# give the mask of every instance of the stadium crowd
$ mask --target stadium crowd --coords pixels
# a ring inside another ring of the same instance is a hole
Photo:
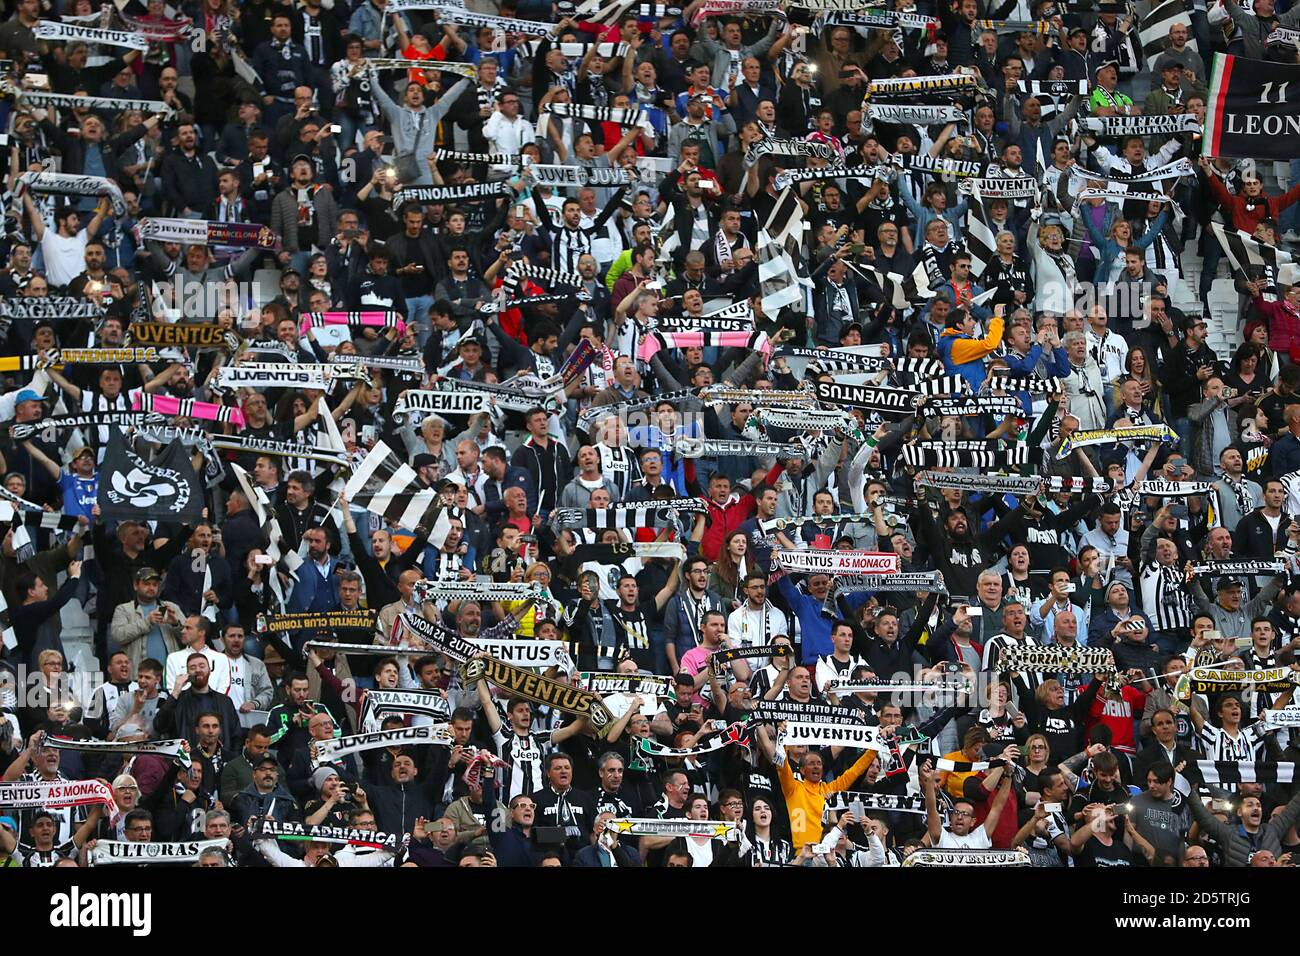
[[[1300,841],[1293,686],[1300,627],[1300,280],[1289,271],[1300,169],[1279,164],[1284,194],[1265,189],[1265,159],[1201,157],[1212,54],[1295,64],[1297,6],[1198,0],[1153,36],[1148,5],[901,0],[872,22],[846,4],[695,0],[689,5],[503,0],[495,7],[386,0],[107,5],[21,0],[0,29],[8,174],[0,290],[4,643],[0,671],[0,867],[152,863],[209,866],[899,866],[914,863],[1199,867],[1288,866]],[[1241,346],[1219,355],[1207,344],[1213,278],[1235,277]],[[1218,237],[1222,230],[1275,257],[1239,273]],[[1126,136],[1110,118],[1176,117]]]

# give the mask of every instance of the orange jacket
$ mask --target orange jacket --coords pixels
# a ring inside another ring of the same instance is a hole
[[[876,756],[875,751],[867,749],[858,760],[833,782],[815,784],[795,778],[787,760],[778,766],[778,774],[791,827],[791,837],[793,846],[796,851],[806,844],[819,842],[822,834],[822,820],[826,794],[846,791],[864,773]]]

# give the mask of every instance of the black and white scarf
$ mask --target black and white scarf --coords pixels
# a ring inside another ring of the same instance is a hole
[[[1038,451],[1021,442],[1006,448],[996,441],[959,440],[950,442],[940,441],[926,441],[909,443],[903,447],[903,456],[905,464],[917,468],[946,468],[969,467],[985,469],[1005,469],[1030,464]]]
[[[14,193],[15,198],[20,198],[26,190],[36,193],[66,195],[84,197],[107,197],[111,204],[114,216],[121,217],[127,213],[126,205],[120,188],[114,180],[103,177],[65,173],[41,172],[24,172],[19,178]],[[77,101],[77,106],[86,106],[85,97],[69,97]]]
[[[764,155],[815,157],[834,163],[841,162],[840,157],[830,146],[820,143],[796,139],[767,138],[752,144],[747,150],[745,156],[745,167],[748,168]]]
[[[1202,129],[1193,114],[1140,114],[1136,115],[1116,115],[1100,117],[1085,117],[1079,120],[1082,127],[1097,135],[1108,138],[1120,138],[1131,136],[1175,135],[1186,132],[1197,133]]]
[[[309,745],[313,768],[328,763],[336,763],[343,756],[394,746],[416,746],[432,744],[449,745],[453,742],[448,724],[435,724],[409,727],[403,727],[358,734],[322,741],[314,741]]]
[[[1000,198],[1007,199],[1038,198],[1040,187],[1033,178],[1026,176],[963,179],[958,185],[958,192],[962,195],[974,195],[977,191],[980,198],[984,200]]]
[[[147,39],[133,32],[95,28],[49,20],[41,20],[32,32],[37,39],[61,42],[79,41],[91,44],[104,45],[146,51],[149,45]]]
[[[512,196],[513,191],[508,181],[502,181],[444,186],[403,186],[395,192],[392,201],[392,206],[395,210],[405,203],[414,201],[422,204],[451,202]]]
[[[1005,672],[1040,672],[1078,674],[1106,673],[1115,671],[1114,659],[1110,648],[1097,647],[1026,644],[1002,645],[996,668]]]
[[[581,119],[598,122],[608,122],[627,128],[643,127],[647,121],[645,111],[639,107],[620,108],[614,107],[599,107],[576,103],[567,103],[551,102],[540,114],[544,118],[550,115],[562,118]]]
[[[965,118],[966,112],[957,106],[932,104],[889,104],[868,102],[866,106],[865,116],[871,119],[891,123],[925,125],[959,122]]]
[[[892,158],[894,165],[909,172],[921,172],[939,176],[950,176],[960,178],[981,178],[986,176],[989,168],[987,163],[918,154],[903,154],[895,153]]]
[[[161,114],[168,118],[175,116],[175,111],[166,102],[130,98],[77,94],[64,94],[41,91],[16,91],[21,102],[26,106],[67,110],[84,109],[114,114],[133,111],[138,111],[146,115]],[[25,175],[56,176],[72,176],[76,174],[29,173]],[[85,193],[71,193],[77,195],[88,195]]]
[[[1255,560],[1209,561],[1192,564],[1192,573],[1199,575],[1228,576],[1240,577],[1284,573],[1288,562],[1280,560]]]
[[[88,864],[95,867],[121,864],[138,866],[158,863],[163,864],[192,864],[197,862],[206,851],[216,849],[225,852],[228,839],[217,839],[176,842],[147,842],[98,840],[88,854]]]
[[[605,530],[609,529],[626,530],[640,528],[677,529],[679,525],[678,512],[701,513],[706,509],[703,502],[697,499],[665,499],[661,501],[611,506],[605,509],[558,508],[553,511],[550,519],[553,526],[557,528]]]
[[[504,154],[463,152],[439,148],[436,152],[436,158],[439,162],[450,161],[465,164],[482,164],[519,167],[522,162],[522,156],[518,154]]]
[[[996,849],[979,850],[975,849],[925,849],[914,850],[903,860],[902,867],[1028,867],[1033,865],[1028,851],[1023,848],[1002,850]]]

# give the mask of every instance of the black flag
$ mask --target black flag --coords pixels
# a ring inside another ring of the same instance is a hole
[[[1202,155],[1222,157],[1249,157],[1257,159],[1292,159],[1296,149],[1296,137],[1300,135],[1300,65],[1253,60],[1238,56],[1216,54],[1207,99],[1206,126],[1202,150]]]
[[[204,505],[202,485],[181,441],[173,440],[155,462],[148,462],[131,450],[119,429],[112,428],[99,480],[97,500],[103,519],[156,520],[181,523],[195,523],[201,520]]]

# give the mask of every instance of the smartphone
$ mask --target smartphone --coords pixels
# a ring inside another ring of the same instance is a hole
[[[362,426],[361,433],[361,442],[367,446],[372,445],[375,441],[377,436],[375,427],[371,425]]]
[[[850,255],[861,255],[865,250],[866,246],[862,243],[854,243],[849,246]]]
[[[1137,631],[1145,629],[1145,624],[1139,620],[1128,620],[1125,625],[1126,629],[1130,631]]]
[[[865,811],[861,799],[855,799],[851,802],[850,809],[860,825],[865,821]]]
[[[1249,647],[1253,644],[1251,638],[1247,637],[1237,637],[1234,642],[1234,646],[1238,648],[1244,648]]]
[[[854,77],[857,73],[851,69],[841,69],[838,74],[839,79],[848,79]]]
[[[966,607],[966,612],[969,617],[982,617],[983,607],[982,605],[977,605],[975,606]]]
[[[1044,810],[1048,813],[1062,813],[1062,804],[1058,802],[1043,803]]]
[[[331,124],[329,128],[330,133],[336,135],[341,133],[342,129],[341,125],[335,124]]]
[[[1209,641],[1216,641],[1224,639],[1221,631],[1215,630],[1208,630],[1204,632],[1204,637]]]
[[[1070,594],[1075,592],[1077,586],[1072,582],[1066,584],[1063,589],[1064,593]]]

